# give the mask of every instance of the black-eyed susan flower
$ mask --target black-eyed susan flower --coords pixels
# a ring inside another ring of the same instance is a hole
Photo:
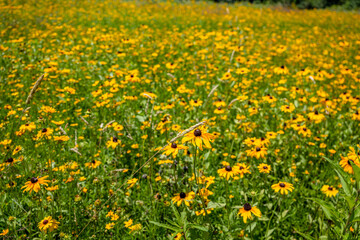
[[[244,174],[251,174],[250,170],[249,172],[250,166],[246,166],[246,164],[244,163],[237,163],[237,170],[240,176],[240,178],[243,178],[244,176]]]
[[[91,168],[94,169],[98,167],[101,163],[101,161],[95,160],[90,161],[92,162],[85,163],[85,167]]]
[[[182,192],[180,193],[176,193],[174,197],[172,198],[172,202],[178,206],[180,206],[182,202],[184,202],[186,206],[190,206],[190,204],[195,197],[195,193],[192,191],[188,193]]]
[[[111,148],[110,147],[113,149],[114,149],[119,145],[121,145],[121,141],[116,137],[112,137],[107,143],[107,148]]]
[[[281,106],[281,111],[290,113],[294,111],[295,109],[294,103],[293,105],[292,103],[289,105],[285,105]]]
[[[327,185],[324,185],[321,189],[322,192],[328,197],[336,196],[339,191],[335,188],[331,186]]]
[[[47,232],[48,229],[50,232],[58,228],[58,226],[59,222],[54,219],[50,216],[47,216],[49,217],[45,217],[42,221],[40,221],[38,225],[39,229],[43,232]]]
[[[294,188],[292,184],[285,182],[280,182],[276,184],[274,184],[270,187],[276,192],[279,192],[279,190],[281,194],[283,194],[287,195],[289,191],[292,192]]]
[[[246,150],[247,156],[253,157],[258,159],[260,158],[264,158],[267,154],[267,149],[266,147],[262,147],[258,146],[256,147],[255,147],[249,150]]]
[[[244,223],[247,223],[247,219],[252,219],[252,214],[253,214],[258,217],[261,217],[261,211],[255,206],[252,207],[249,203],[245,203],[243,207],[239,209],[238,214],[239,216],[240,214],[243,218]]]
[[[351,162],[352,162],[358,166],[359,168],[360,166],[360,162],[356,159],[349,159],[349,157],[345,157],[341,156],[341,160],[342,159],[339,164],[340,164],[340,165],[344,170],[344,171],[349,173],[352,174],[354,173],[353,168],[351,164]]]
[[[237,166],[233,167],[232,167],[229,165],[228,165],[223,168],[222,168],[217,171],[220,176],[221,177],[227,179],[225,180],[229,180],[229,178],[233,178],[237,175],[239,174],[239,168]]]
[[[203,101],[201,100],[190,100],[190,105],[194,107],[198,107],[202,105],[203,103]]]
[[[172,155],[172,156],[174,159],[177,155],[180,149],[181,150],[186,150],[189,148],[183,145],[177,144],[177,142],[173,142],[173,143],[167,145],[164,149],[164,154],[167,155],[173,154]]]
[[[51,139],[53,133],[53,129],[49,128],[44,128],[42,129],[38,132],[38,133],[36,137],[37,140],[44,138],[45,139]]]
[[[194,146],[197,146],[201,149],[199,150],[203,150],[203,142],[206,148],[211,148],[211,146],[210,142],[215,138],[213,134],[207,133],[207,128],[204,126],[200,126],[200,127],[193,130],[186,134],[182,140],[182,143],[189,142],[187,141],[191,141]]]
[[[24,191],[30,191],[30,193],[34,190],[36,192],[37,192],[41,189],[41,185],[49,186],[48,185],[47,183],[51,181],[45,179],[49,177],[47,176],[45,176],[40,178],[34,177],[32,177],[29,181],[24,184],[26,185],[22,187],[22,189],[25,188]]]
[[[27,123],[25,124],[20,126],[20,132],[25,132],[27,131],[31,132],[32,130],[36,129],[36,126],[34,122],[29,122],[31,123]]]
[[[271,166],[267,164],[262,163],[256,168],[258,168],[260,173],[270,173],[271,169]]]

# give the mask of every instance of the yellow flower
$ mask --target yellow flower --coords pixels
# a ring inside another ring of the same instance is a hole
[[[290,113],[295,110],[295,108],[294,104],[290,103],[292,104],[288,105],[281,106],[281,111],[285,112],[289,112]]]
[[[261,217],[261,213],[259,209],[256,206],[252,207],[249,203],[245,203],[243,207],[244,208],[239,209],[238,216],[240,213],[243,218],[244,223],[248,222],[247,221],[247,219],[252,219],[252,212],[255,216],[260,217]]]
[[[262,163],[256,168],[258,168],[260,173],[270,173],[271,169],[271,166],[267,164]]]
[[[9,233],[9,229],[6,229],[1,232],[3,233],[0,233],[0,236],[4,236]]]
[[[20,132],[24,132],[28,131],[30,132],[35,129],[36,129],[36,127],[34,123],[32,122],[25,124],[20,126]]]
[[[225,180],[229,180],[230,176],[232,178],[235,178],[233,177],[239,174],[239,168],[237,166],[233,167],[232,167],[229,165],[225,166],[227,167],[222,168],[217,171],[221,178],[222,177],[227,179]]]
[[[281,194],[283,194],[287,195],[289,190],[291,192],[292,192],[294,188],[292,184],[285,182],[280,182],[276,184],[274,184],[270,187],[276,192],[279,192],[279,190]]]
[[[40,230],[44,232],[48,231],[46,230],[53,231],[55,229],[59,228],[58,227],[59,222],[54,219],[53,220],[51,216],[47,216],[49,217],[45,217],[41,222],[40,221],[38,225]]]
[[[128,219],[130,220],[124,222],[125,227],[127,228],[131,226],[133,224],[133,220],[132,219]]]
[[[127,184],[129,184],[128,188],[126,189],[129,189],[135,185],[138,180],[137,178],[134,178],[129,180],[128,179]]]
[[[250,170],[249,172],[250,166],[246,166],[246,164],[242,163],[238,163],[236,167],[238,168],[238,171],[240,175],[240,178],[243,178],[245,173],[251,174]]]
[[[30,191],[30,193],[31,193],[33,189],[36,193],[37,192],[40,190],[40,186],[43,185],[44,185],[48,186],[47,182],[51,182],[50,181],[45,179],[49,177],[47,176],[45,176],[40,178],[32,177],[31,180],[25,183],[25,186],[22,187],[22,189],[25,188],[24,191]]]
[[[53,129],[49,128],[43,128],[43,129],[39,131],[36,137],[37,141],[38,140],[42,138],[51,139],[51,136],[53,132]]]
[[[185,193],[183,192],[175,194],[175,197],[172,198],[172,200],[174,204],[177,204],[177,206],[180,206],[182,202],[184,202],[186,206],[190,206],[190,204],[195,197],[195,193],[192,191],[188,193]]]
[[[140,224],[137,224],[133,225],[129,227],[127,227],[131,230],[130,233],[134,232],[132,231],[137,231],[142,229],[142,225]]]
[[[105,228],[108,230],[112,229],[115,225],[115,223],[108,223],[110,224],[106,224]]]
[[[207,214],[210,214],[212,212],[210,211],[214,209],[212,208],[210,209],[206,209],[206,213],[205,213],[204,209],[202,209],[199,211],[197,211],[195,212],[196,216],[202,215],[205,216]]]
[[[207,133],[207,128],[204,126],[200,126],[200,127],[193,130],[186,134],[182,140],[182,144],[183,143],[190,141],[191,141],[194,146],[198,146],[202,151],[203,142],[206,148],[211,148],[211,143],[210,145],[211,140],[215,138],[215,136],[209,133]]]
[[[164,149],[164,154],[166,155],[170,155],[171,153],[173,158],[175,158],[177,155],[180,149],[181,150],[186,150],[189,148],[183,145],[179,145],[175,142],[172,143],[167,145]]]
[[[336,196],[339,191],[335,188],[331,186],[327,185],[324,185],[321,189],[322,192],[328,197]]]
[[[85,163],[85,165],[86,167],[95,169],[96,168],[101,164],[101,161],[94,160],[88,163]]]
[[[353,168],[350,162],[352,161],[355,164],[360,167],[360,163],[359,160],[355,159],[352,159],[354,160],[347,158],[349,157],[343,157],[341,156],[342,161],[341,159],[340,163],[341,167],[345,170],[344,171],[349,173],[352,174],[354,173]]]
[[[112,139],[107,142],[107,148],[111,148],[110,147],[114,149],[119,145],[121,144],[121,141],[116,137],[112,137]]]
[[[255,147],[255,148],[248,150],[246,150],[247,156],[254,157],[258,159],[261,158],[265,158],[265,155],[267,155],[267,148],[263,147]]]

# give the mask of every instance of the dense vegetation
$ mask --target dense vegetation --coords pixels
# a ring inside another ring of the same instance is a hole
[[[295,10],[196,2],[183,4],[167,2],[158,3],[106,1],[58,1],[5,1],[0,4],[0,235],[3,239],[359,239],[360,204],[360,112],[360,16],[354,13],[323,10]]]

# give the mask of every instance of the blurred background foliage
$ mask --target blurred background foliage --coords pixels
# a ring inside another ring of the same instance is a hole
[[[360,7],[360,0],[212,0],[215,2],[219,2],[217,3],[224,2],[231,3],[242,2],[246,2],[256,4],[279,4],[288,7],[296,7],[302,9],[326,8],[333,7],[342,7],[342,8],[350,10],[355,9],[359,9]]]

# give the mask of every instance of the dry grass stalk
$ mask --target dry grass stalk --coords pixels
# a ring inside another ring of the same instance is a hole
[[[40,76],[35,83],[28,96],[26,102],[26,104],[29,104],[31,101],[34,95],[40,84],[44,78],[45,74],[44,74]]]
[[[153,98],[147,94],[145,93],[142,94],[142,95],[147,97],[152,100],[153,100]]]
[[[114,120],[111,121],[105,125],[105,126],[102,130],[103,133],[108,127],[110,125],[116,121]]]
[[[87,125],[91,125],[86,121],[88,120],[84,119],[80,114],[80,119]]]
[[[229,107],[234,103],[239,100],[236,98],[232,100],[228,105]]]
[[[67,135],[66,131],[60,126],[59,128],[61,132],[65,135]]]
[[[80,155],[81,156],[82,155],[78,150],[76,147],[75,148],[71,148],[70,150]]]
[[[174,80],[175,78],[175,76],[170,73],[168,73],[166,74]]]
[[[173,143],[175,141],[179,138],[183,136],[189,132],[195,129],[200,126],[205,124],[207,122],[205,121],[201,121],[203,122],[198,123],[187,129],[179,133],[177,136],[170,140],[170,143]],[[168,145],[164,146],[164,149],[166,146]]]
[[[217,86],[214,86],[210,92],[207,97],[208,98],[213,94],[219,85],[215,85]]]

